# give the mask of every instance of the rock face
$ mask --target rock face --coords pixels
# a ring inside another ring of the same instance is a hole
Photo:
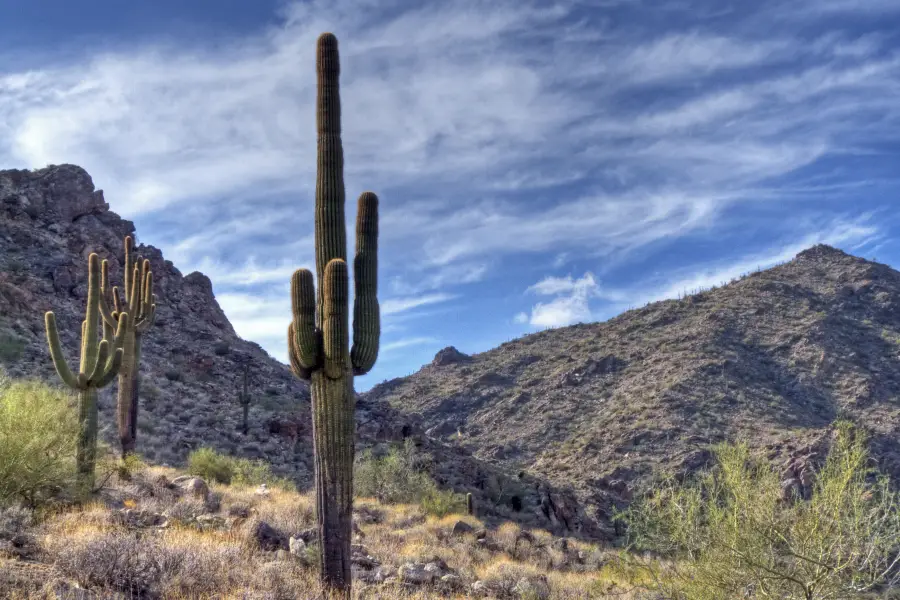
[[[141,364],[141,388],[137,451],[151,462],[182,466],[191,451],[204,445],[232,455],[268,460],[276,473],[290,477],[303,489],[312,483],[311,433],[308,386],[254,343],[239,338],[214,297],[214,282],[200,272],[184,275],[154,247],[139,243],[133,223],[114,214],[86,171],[74,165],[57,165],[34,171],[16,170],[0,171],[0,366],[12,376],[36,377],[55,384],[59,381],[49,358],[44,329],[44,312],[55,311],[65,354],[71,358],[78,346],[87,285],[87,258],[92,251],[109,260],[111,284],[120,285],[124,236],[136,237],[135,253],[151,261],[158,303],[155,327],[144,336]],[[360,398],[357,408],[359,450],[371,447],[380,452],[388,445],[413,439],[422,452],[431,456],[430,469],[438,482],[461,493],[474,492],[486,519],[500,516],[536,526],[548,526],[550,521],[534,510],[512,510],[508,496],[492,504],[479,487],[486,480],[498,489],[517,479],[459,449],[424,435],[420,418],[399,412],[380,400]],[[117,443],[114,415],[116,382],[100,392],[101,437],[115,447]],[[251,364],[249,433],[241,432],[241,407],[235,396],[241,387],[241,365]],[[447,360],[466,361],[465,356],[453,350]],[[535,491],[528,497],[535,508],[540,500]],[[187,479],[179,485],[198,485]]]
[[[470,453],[501,471],[573,491],[574,498],[546,488],[519,498],[523,511],[538,510],[556,527],[577,529],[582,522],[598,522],[602,534],[613,534],[612,509],[624,506],[654,477],[665,472],[683,478],[713,462],[712,447],[718,440],[746,438],[754,451],[771,459],[780,470],[785,496],[809,497],[814,471],[828,453],[831,424],[840,413],[867,427],[879,468],[900,480],[900,273],[887,266],[857,258],[829,246],[817,246],[800,253],[793,261],[685,298],[653,303],[602,323],[583,324],[531,334],[468,358],[462,366],[442,358],[454,355],[448,349],[415,374],[374,387],[363,398],[384,401],[415,418],[429,435]],[[486,479],[478,483],[485,496],[512,500],[510,489]]]
[[[278,473],[308,481],[311,464],[309,453],[295,452],[296,439],[270,433],[266,425],[270,419],[308,421],[308,388],[255,344],[240,339],[216,301],[209,278],[198,272],[185,276],[153,246],[136,243],[136,254],[150,260],[158,301],[156,326],[145,336],[141,366],[141,402],[137,450],[151,461],[179,465],[191,450],[203,445],[246,457],[265,455]],[[22,170],[0,171],[0,348],[0,364],[13,376],[36,376],[55,383],[57,379],[46,350],[43,316],[49,309],[56,313],[65,354],[71,357],[77,349],[86,292],[87,258],[92,251],[109,260],[111,284],[120,286],[124,235],[136,237],[134,224],[111,212],[101,190],[95,190],[91,177],[79,166],[60,165],[34,171]],[[252,390],[258,399],[250,408],[251,431],[245,437],[239,430],[241,410],[234,397],[239,387],[238,362],[249,359],[253,370]],[[100,415],[105,439],[115,446],[114,406],[116,383],[100,392]]]
[[[468,362],[470,360],[470,356],[462,353],[452,346],[449,346],[437,352],[431,364],[434,366],[443,366],[452,364],[456,364]]]

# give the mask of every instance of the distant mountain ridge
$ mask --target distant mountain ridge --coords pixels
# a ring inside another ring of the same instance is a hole
[[[657,302],[601,323],[582,324],[531,334],[470,357],[448,347],[415,374],[377,385],[363,396],[387,402],[396,409],[420,416],[428,434],[453,442],[508,473],[520,472],[574,489],[581,507],[592,520],[608,524],[614,507],[626,505],[637,492],[664,473],[683,476],[709,463],[711,446],[718,441],[742,438],[780,465],[784,488],[809,492],[809,474],[828,450],[830,425],[840,414],[866,427],[880,468],[900,480],[900,273],[887,266],[855,257],[823,244],[804,251],[788,263],[740,278],[735,282],[681,299]]]

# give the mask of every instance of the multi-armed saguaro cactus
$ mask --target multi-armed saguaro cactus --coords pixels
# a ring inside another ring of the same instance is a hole
[[[348,268],[346,260],[345,199],[340,121],[339,70],[338,43],[333,33],[323,33],[317,41],[317,137],[318,145],[315,211],[315,246],[316,268],[319,285],[315,291],[313,275],[308,269],[298,269],[292,276],[292,298],[293,320],[288,329],[288,340],[291,365],[296,375],[311,382],[317,520],[320,545],[320,577],[327,587],[349,599],[351,583],[350,547],[355,426],[355,395],[352,376],[366,374],[377,359],[380,330],[380,318],[377,297],[377,223],[378,197],[368,191],[359,196],[356,229],[356,254],[354,262],[355,296],[353,322],[353,348],[349,349]]]
[[[242,420],[242,431],[245,436],[248,432],[248,412],[251,399],[248,389],[249,370],[250,370],[249,364],[244,364],[243,369],[242,386],[242,390],[238,395],[238,400],[243,409]]]
[[[80,368],[77,374],[72,372],[62,352],[54,312],[45,313],[45,322],[50,354],[57,372],[65,384],[80,391],[78,405],[80,426],[76,454],[78,495],[82,500],[90,494],[94,486],[98,417],[97,390],[109,384],[119,371],[123,358],[123,346],[125,332],[128,326],[129,318],[127,313],[119,314],[115,335],[110,324],[103,322],[103,340],[98,339],[98,326],[100,322],[100,263],[98,254],[92,253],[89,257],[89,272],[86,317],[82,324],[82,338]]]
[[[109,291],[108,261],[103,260],[99,306],[104,323],[112,327],[118,323],[121,314],[127,312],[132,318],[125,321],[126,325],[124,336],[122,365],[119,372],[117,404],[117,422],[123,458],[134,451],[136,442],[139,389],[139,366],[142,336],[152,325],[155,317],[156,297],[153,293],[153,279],[149,260],[142,260],[139,256],[132,265],[131,254],[133,241],[130,235],[124,238],[125,253],[123,270],[124,300],[120,298],[118,286]],[[109,295],[114,306],[109,305]]]

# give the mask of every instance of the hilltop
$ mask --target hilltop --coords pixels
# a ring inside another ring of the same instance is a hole
[[[458,446],[508,473],[523,473],[574,489],[582,510],[608,533],[611,514],[663,475],[683,477],[709,463],[711,446],[723,440],[747,440],[753,450],[780,464],[784,488],[808,492],[809,475],[829,446],[828,426],[839,416],[850,418],[868,430],[881,471],[900,478],[900,273],[887,266],[858,258],[822,244],[802,252],[791,261],[686,298],[653,303],[601,323],[581,324],[527,335],[486,352],[467,356],[455,348],[446,348],[418,372],[374,387],[365,398],[386,402],[403,413],[421,415],[427,434]]]

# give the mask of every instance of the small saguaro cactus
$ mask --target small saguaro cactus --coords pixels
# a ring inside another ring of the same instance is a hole
[[[123,271],[124,299],[120,298],[118,286],[109,290],[108,260],[102,262],[100,309],[104,323],[115,327],[121,313],[126,312],[132,316],[126,323],[123,346],[123,358],[118,380],[117,405],[117,423],[123,460],[127,454],[134,452],[136,442],[139,395],[139,367],[142,337],[152,327],[155,317],[156,297],[153,293],[153,279],[149,260],[143,260],[139,257],[132,263],[133,238],[127,235],[124,240],[124,260]]]
[[[122,347],[129,320],[128,313],[119,313],[115,334],[111,325],[102,321],[103,340],[98,339],[98,326],[100,322],[100,261],[97,253],[91,253],[88,262],[88,289],[86,317],[82,324],[82,337],[80,367],[77,374],[72,372],[62,352],[55,316],[52,311],[45,314],[45,324],[50,354],[57,372],[64,383],[79,392],[78,410],[80,423],[76,454],[77,495],[81,499],[86,499],[94,489],[98,421],[97,390],[109,384],[118,373],[122,364],[124,353]]]
[[[472,493],[467,493],[466,498],[466,511],[468,516],[474,516],[475,512],[474,499]]]
[[[238,401],[241,406],[243,411],[242,418],[242,431],[244,435],[247,435],[249,429],[248,422],[248,414],[251,397],[248,390],[249,370],[249,364],[243,364],[242,385],[242,390],[238,394]]]
[[[354,263],[355,298],[353,312],[353,345],[350,349],[348,275],[344,206],[343,159],[340,124],[339,61],[337,40],[332,33],[323,33],[317,41],[317,172],[315,206],[315,261],[319,287],[315,289],[313,274],[307,269],[299,269],[293,274],[291,284],[293,319],[288,328],[288,345],[292,369],[298,377],[310,381],[314,447],[314,463],[321,581],[327,588],[345,598],[351,597],[351,526],[355,425],[355,395],[352,376],[366,374],[377,360],[380,332],[380,318],[377,297],[377,223],[378,197],[367,191],[359,197],[356,227],[356,252]]]

